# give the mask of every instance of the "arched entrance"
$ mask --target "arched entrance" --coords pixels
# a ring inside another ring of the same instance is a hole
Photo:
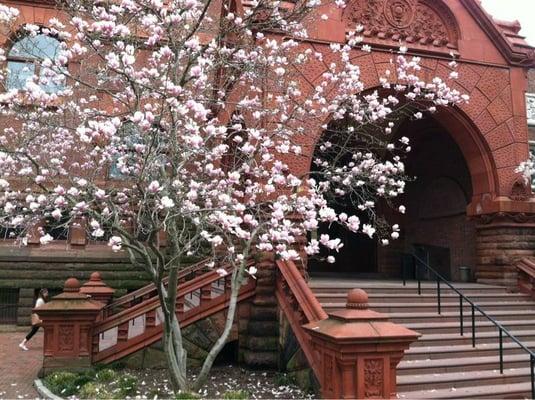
[[[474,269],[476,260],[475,223],[468,218],[467,211],[474,199],[493,184],[492,176],[485,176],[485,170],[478,169],[475,176],[466,159],[466,154],[476,154],[473,147],[468,146],[469,133],[464,131],[465,138],[460,142],[465,144],[465,148],[461,149],[455,134],[449,130],[460,127],[449,123],[447,128],[436,119],[430,116],[419,121],[405,120],[398,128],[393,140],[403,136],[410,137],[412,150],[405,161],[407,174],[416,178],[407,184],[406,194],[400,199],[400,204],[406,205],[407,211],[404,216],[383,205],[378,208],[391,224],[398,223],[401,227],[400,238],[385,248],[363,234],[355,234],[338,227],[321,226],[318,234],[327,232],[343,240],[344,244],[334,264],[312,260],[308,263],[310,274],[326,273],[347,274],[365,277],[399,278],[406,255],[414,252],[416,247],[425,249],[430,255],[430,261],[444,276],[455,280],[459,278],[459,268],[465,266]],[[332,205],[340,212],[355,213],[349,204],[338,198],[337,205]],[[484,165],[486,161],[481,157],[474,157],[470,161],[471,166]],[[480,193],[474,192],[474,180],[476,189]]]

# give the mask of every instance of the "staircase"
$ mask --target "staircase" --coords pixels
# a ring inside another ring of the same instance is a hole
[[[447,288],[442,287],[440,316],[437,311],[437,287],[435,282],[422,282],[422,295],[417,294],[417,284],[409,281],[404,288],[402,282],[388,281],[370,281],[322,278],[311,280],[309,284],[326,312],[344,308],[348,289],[361,288],[369,293],[370,309],[389,314],[392,320],[424,335],[406,353],[398,368],[398,397],[408,399],[492,398],[496,399],[531,398],[530,360],[528,354],[504,335],[503,343],[504,353],[504,375],[500,374],[498,330],[489,320],[475,312],[476,346],[472,347],[472,321],[471,306],[463,304],[464,336],[460,335],[459,295]],[[535,303],[526,294],[508,293],[504,287],[476,284],[454,284],[462,293],[477,304],[529,348],[535,349]]]
[[[163,315],[155,286],[151,284],[116,300],[104,308],[92,330],[92,362],[106,364],[120,359],[159,341],[162,337],[163,329]],[[218,272],[206,267],[207,262],[203,261],[180,272],[176,303],[176,311],[178,319],[182,328],[213,315],[227,308],[229,303],[231,282],[231,266],[221,266],[229,273],[225,276],[221,276]],[[242,302],[254,296],[256,284],[255,279],[248,279],[239,291],[238,302]]]

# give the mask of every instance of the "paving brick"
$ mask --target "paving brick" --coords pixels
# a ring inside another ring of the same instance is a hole
[[[0,399],[29,399],[36,398],[38,394],[33,386],[33,382],[42,366],[43,342],[43,333],[39,332],[34,336],[28,345],[30,351],[22,351],[18,346],[26,334],[26,332],[16,331],[18,332],[0,332]]]

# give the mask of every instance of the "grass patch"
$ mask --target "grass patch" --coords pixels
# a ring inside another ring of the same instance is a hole
[[[236,391],[228,391],[224,394],[222,398],[226,400],[247,400],[251,397],[250,396],[249,392],[243,390],[240,390]]]
[[[186,392],[183,392],[179,393],[175,396],[175,400],[194,400],[202,398],[198,395],[194,393]]]
[[[84,399],[123,399],[129,396],[136,396],[138,389],[138,382],[137,378],[129,374],[122,374],[110,368],[99,368],[81,373],[75,373],[64,371],[55,372],[45,377],[43,381],[46,387],[55,394],[64,398],[71,396],[75,396]]]

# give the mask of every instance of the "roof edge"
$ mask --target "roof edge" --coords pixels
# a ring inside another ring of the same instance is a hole
[[[460,0],[462,5],[467,9],[475,20],[493,41],[501,53],[510,64],[516,66],[529,67],[535,67],[535,49],[531,46],[514,47],[513,45],[498,28],[497,23],[493,19],[483,8],[478,0]]]

